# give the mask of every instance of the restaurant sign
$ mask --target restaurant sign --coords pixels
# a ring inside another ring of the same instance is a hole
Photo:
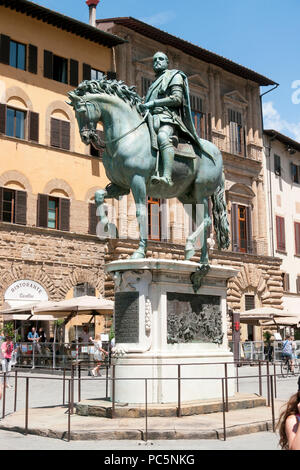
[[[47,301],[48,297],[47,293],[43,286],[32,280],[24,279],[15,282],[9,286],[4,295],[4,300],[12,307],[16,307],[21,304],[38,302],[43,301]]]

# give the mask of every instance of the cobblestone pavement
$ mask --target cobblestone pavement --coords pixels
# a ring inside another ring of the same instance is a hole
[[[0,430],[0,450],[42,450],[103,450],[109,457],[109,451],[114,450],[121,450],[125,451],[136,450],[147,452],[162,450],[166,451],[171,450],[264,450],[278,450],[278,436],[271,432],[263,432],[230,438],[224,442],[219,440],[207,441],[209,440],[200,440],[150,441],[146,442],[136,441],[77,441],[65,442],[60,440],[30,435],[26,436],[13,432]]]
[[[218,450],[225,449],[248,449],[277,450],[278,436],[271,432],[263,432],[230,438],[225,442],[218,440],[153,441],[146,443],[139,441],[73,441],[69,443],[60,440],[30,435],[26,436],[17,433],[0,430],[0,449],[38,449],[42,448],[49,449],[146,449],[208,449],[214,449]],[[20,374],[25,377],[30,377],[30,384],[29,407],[33,408],[63,405],[63,391],[61,377],[50,374],[41,375],[34,371]],[[244,366],[239,369],[239,393],[258,393],[258,380],[256,376],[259,368]],[[95,398],[106,394],[106,387],[105,380],[99,381],[85,376],[81,386],[81,399]],[[281,378],[279,375],[276,382],[277,398],[286,401],[297,389],[297,377]],[[18,383],[18,391],[17,410],[25,409],[25,378],[19,378]],[[6,414],[11,414],[13,410],[15,388],[7,389],[6,402]],[[263,397],[267,392],[266,378],[263,376]],[[9,384],[14,385],[14,380],[11,376]],[[0,401],[0,417],[2,417],[2,405]],[[75,391],[75,402],[77,399],[77,385]],[[261,373],[266,374],[266,370],[264,367]],[[67,388],[65,397],[67,401]],[[273,368],[269,371],[273,374]]]

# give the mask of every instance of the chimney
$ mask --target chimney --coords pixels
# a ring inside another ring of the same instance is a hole
[[[89,24],[94,27],[96,27],[96,8],[100,0],[87,0],[86,3],[89,7]]]

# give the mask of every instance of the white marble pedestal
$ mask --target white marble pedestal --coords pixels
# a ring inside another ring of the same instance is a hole
[[[226,266],[212,266],[197,293],[194,293],[190,277],[197,269],[197,264],[189,261],[176,261],[160,259],[150,259],[113,261],[104,267],[115,279],[115,330],[117,355],[114,359],[116,378],[127,378],[131,380],[115,380],[115,401],[132,404],[145,402],[145,381],[140,378],[148,378],[147,393],[147,403],[169,403],[176,402],[178,398],[178,373],[181,378],[181,402],[222,397],[222,384],[220,380],[211,380],[215,377],[224,377],[225,363],[233,362],[233,356],[228,347],[226,316],[226,288],[228,279],[237,275],[238,271]],[[235,385],[232,379],[228,384],[228,395],[233,396],[235,392]],[[232,375],[234,369],[228,364],[228,376]]]

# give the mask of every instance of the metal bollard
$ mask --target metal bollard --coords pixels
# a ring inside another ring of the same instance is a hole
[[[225,365],[225,389],[226,405],[226,412],[230,411],[229,410],[228,399],[228,366],[227,368],[228,364],[227,363],[223,364]]]
[[[14,412],[16,412],[17,404],[17,392],[18,378],[17,374],[18,374],[16,370],[15,371],[15,385],[14,402]]]
[[[111,376],[112,384],[112,413],[111,417],[113,420],[115,413],[115,365],[113,365],[112,368],[112,378]]]
[[[6,381],[7,383],[6,377],[6,373],[4,373],[3,378],[3,398],[2,396],[3,402],[2,417],[4,420],[5,416],[6,400]]]
[[[145,379],[145,439],[144,439],[147,443],[148,437],[148,415],[147,392],[147,379]]]
[[[222,409],[223,415],[223,429],[224,441],[226,441],[226,407],[224,392],[224,379],[221,379],[222,383],[222,397],[223,411]]]
[[[269,361],[266,362],[267,366],[267,392],[268,406],[270,406],[270,374],[269,365]]]
[[[239,370],[238,363],[236,363],[236,388],[237,393],[239,393]]]
[[[65,404],[65,383],[66,371],[64,367],[63,374],[63,407]]]
[[[272,417],[272,425],[273,431],[275,434],[275,418],[274,401],[274,392],[273,381],[273,377],[274,376],[270,375],[270,389],[271,399]]]
[[[106,364],[106,378],[105,376],[106,384],[106,400],[108,397],[108,367]]]
[[[262,396],[262,377],[261,364],[261,360],[259,360],[259,395]]]
[[[25,435],[29,434],[28,433],[28,419],[29,409],[28,411],[29,405],[29,379],[27,376],[26,381],[26,387],[25,404]]]
[[[81,365],[79,362],[78,367],[78,400],[80,403],[81,399]]]
[[[70,442],[71,430],[71,381],[72,380],[68,379],[68,414],[68,442]]]
[[[182,365],[178,364],[178,402],[177,417],[181,418],[181,366]]]

